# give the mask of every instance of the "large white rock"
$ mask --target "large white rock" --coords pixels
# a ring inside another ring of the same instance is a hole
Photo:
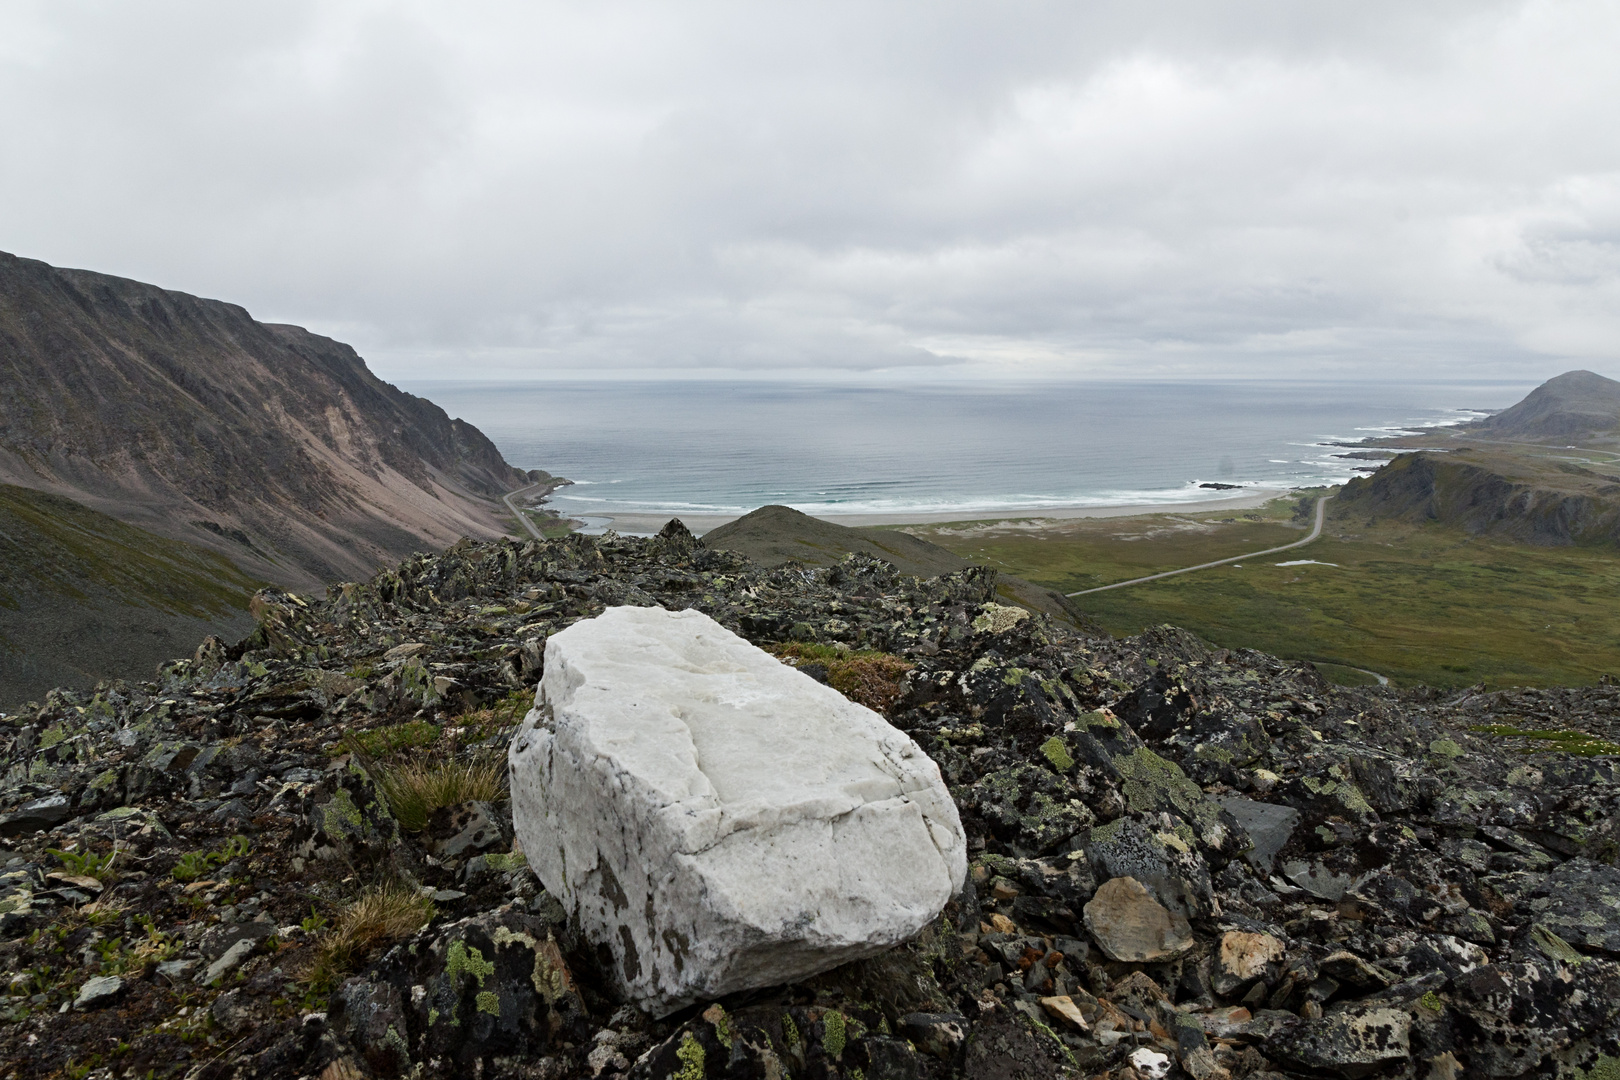
[[[515,828],[532,867],[593,940],[611,947],[627,994],[656,1017],[701,999],[797,979],[903,942],[934,918],[966,879],[965,841],[958,815],[935,764],[911,739],[874,713],[776,660],[699,612],[618,606],[550,637],[536,702],[509,748]]]

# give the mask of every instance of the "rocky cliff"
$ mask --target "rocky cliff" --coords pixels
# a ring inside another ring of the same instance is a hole
[[[1420,452],[1400,455],[1370,476],[1349,480],[1329,509],[1333,519],[1396,518],[1418,522],[1433,521],[1469,532],[1540,545],[1620,543],[1620,477],[1575,464],[1534,462],[1512,456],[1462,448],[1453,453]]]
[[[501,535],[497,497],[527,481],[478,430],[432,404],[377,379],[351,347],[296,327],[259,323],[241,307],[119,278],[0,255],[0,481],[53,492],[142,528],[218,551],[260,579],[308,589],[339,578],[367,577],[382,563],[419,550],[441,548],[461,538]]]

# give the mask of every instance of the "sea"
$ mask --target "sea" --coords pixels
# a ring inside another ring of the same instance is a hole
[[[776,502],[813,514],[1034,514],[1057,507],[1125,505],[1162,508],[1244,494],[1244,490],[1342,483],[1370,463],[1343,456],[1366,438],[1460,423],[1513,404],[1535,387],[1535,382],[1096,382],[978,385],[841,385],[690,381],[410,382],[401,385],[480,428],[518,467],[542,469],[575,481],[552,496],[551,507],[600,526],[611,513],[738,514]]]

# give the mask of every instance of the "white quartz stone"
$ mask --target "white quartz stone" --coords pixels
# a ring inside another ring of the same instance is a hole
[[[798,979],[905,941],[935,917],[966,879],[966,847],[958,815],[935,764],[912,740],[875,713],[777,660],[696,611],[618,606],[549,638],[536,702],[509,748],[516,833],[536,874],[593,939],[612,948],[626,993],[657,1017],[704,998]]]

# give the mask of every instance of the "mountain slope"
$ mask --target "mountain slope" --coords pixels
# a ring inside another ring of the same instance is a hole
[[[1513,406],[1481,421],[1477,427],[1494,435],[1515,438],[1571,438],[1594,434],[1613,434],[1620,425],[1620,383],[1586,370],[1575,370],[1550,379]]]
[[[1423,452],[1400,455],[1370,476],[1351,479],[1328,508],[1335,521],[1355,516],[1437,522],[1476,535],[1488,535],[1537,545],[1610,544],[1620,542],[1620,477],[1575,465],[1465,447],[1445,454]]]
[[[157,663],[193,652],[198,641],[212,633],[235,641],[254,627],[246,608],[258,584],[218,554],[137,529],[61,497],[30,489],[0,484],[0,711],[59,686],[86,688],[102,678],[148,679]]]
[[[463,536],[492,537],[503,533],[497,497],[527,481],[476,428],[376,378],[351,347],[296,327],[256,322],[242,307],[91,272],[66,269],[0,254],[0,481],[51,491],[155,533],[219,551],[253,575],[291,587],[311,588],[339,578],[366,578],[383,562],[421,549],[443,547]]]

